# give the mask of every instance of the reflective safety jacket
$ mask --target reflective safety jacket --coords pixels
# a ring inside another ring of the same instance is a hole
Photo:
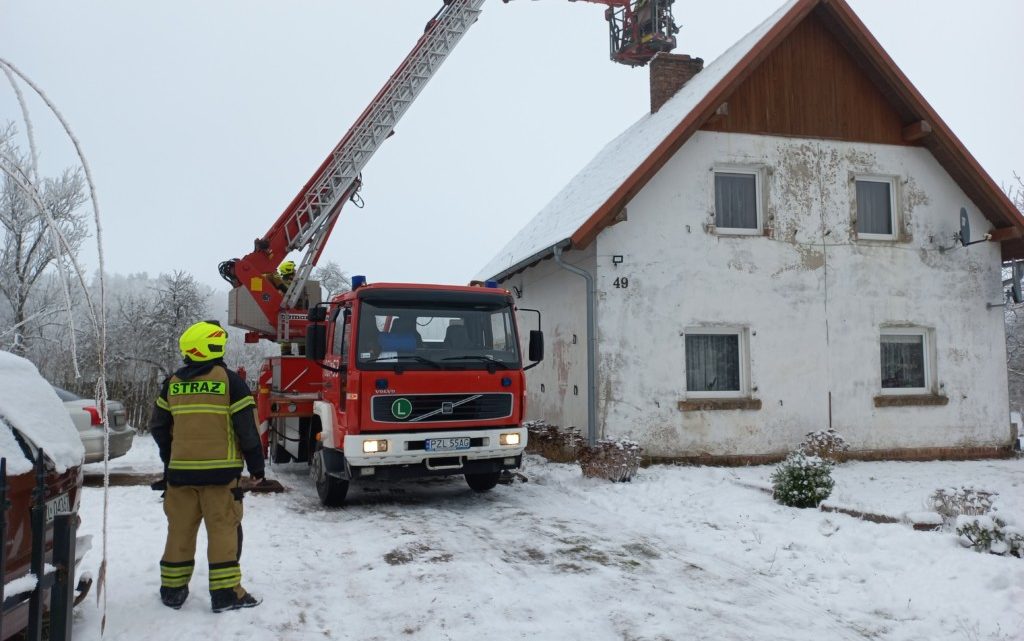
[[[240,476],[245,461],[253,475],[263,476],[262,450],[253,415],[255,404],[247,386],[238,375],[229,371],[219,359],[211,363],[191,363],[177,372],[166,382],[156,405],[150,427],[157,442],[167,470],[167,482],[173,485],[202,485],[225,484]]]

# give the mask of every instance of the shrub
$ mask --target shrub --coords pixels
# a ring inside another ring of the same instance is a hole
[[[961,515],[956,518],[956,532],[962,545],[973,549],[979,552],[987,552],[999,555],[1011,555],[1024,558],[1024,531],[1009,525],[1003,518],[990,514],[983,515]]]
[[[606,479],[614,482],[627,481],[631,480],[638,470],[643,449],[636,442],[625,440],[603,440],[597,442],[594,447],[585,446],[580,449],[579,456],[579,461],[583,475],[588,477]]]
[[[843,454],[849,450],[849,445],[841,435],[834,429],[812,432],[807,434],[804,441],[799,445],[799,450],[808,457],[817,457],[834,463],[839,462]]]
[[[977,489],[971,486],[965,486],[957,488],[945,488],[936,490],[929,499],[929,507],[940,514],[949,522],[953,521],[962,515],[974,516],[987,514],[992,508],[994,499],[999,495],[993,492]]]
[[[526,452],[539,454],[552,461],[565,463],[577,460],[579,450],[582,446],[583,439],[578,429],[571,427],[565,430],[560,429],[543,421],[529,421],[525,423],[528,433]]]
[[[815,507],[829,496],[834,486],[834,481],[831,476],[832,463],[817,457],[810,457],[799,451],[794,451],[776,469],[771,478],[773,486],[773,498],[781,504],[792,507]]]

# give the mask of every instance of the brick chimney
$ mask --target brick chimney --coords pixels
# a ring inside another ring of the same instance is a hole
[[[660,52],[650,61],[650,91],[651,113],[656,112],[692,78],[703,69],[703,59],[680,54],[675,54]]]

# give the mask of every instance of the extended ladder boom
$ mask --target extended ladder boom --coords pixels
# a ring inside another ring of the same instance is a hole
[[[395,126],[478,17],[485,0],[444,0],[444,5],[427,25],[424,33],[396,71],[264,236],[255,241],[254,250],[245,257],[220,263],[220,274],[234,286],[229,301],[229,323],[250,330],[247,339],[291,340],[304,336],[305,314],[296,309],[304,293],[311,273],[332,231],[344,202],[354,196],[359,187],[362,170],[386,139],[393,133]],[[586,0],[593,3],[607,5],[605,16],[609,24],[612,59],[623,64],[644,65],[658,53],[674,49],[676,28],[670,7],[675,0]],[[292,251],[305,251],[288,290],[282,294],[266,276],[276,272],[278,264]]]
[[[294,308],[303,292],[310,273],[332,229],[343,204],[358,189],[360,173],[434,74],[475,21],[485,0],[450,0],[435,15],[410,53],[307,183],[288,206],[263,238],[257,239],[252,253],[222,269],[222,273],[237,287],[249,288],[255,302],[264,312],[269,323],[246,323],[242,318],[240,326],[267,333],[268,326],[276,326],[280,308]],[[276,271],[277,265],[290,251],[307,250],[292,284],[283,297],[259,285],[259,297],[249,287],[251,280]]]

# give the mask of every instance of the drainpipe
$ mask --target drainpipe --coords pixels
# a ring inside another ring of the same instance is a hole
[[[596,423],[597,407],[596,362],[596,348],[597,334],[595,317],[596,293],[594,277],[588,272],[576,266],[563,262],[562,257],[562,244],[554,246],[554,257],[557,264],[564,269],[585,278],[587,287],[586,320],[588,338],[587,343],[587,384],[588,392],[587,441],[589,446],[593,447],[597,440],[597,427]]]

